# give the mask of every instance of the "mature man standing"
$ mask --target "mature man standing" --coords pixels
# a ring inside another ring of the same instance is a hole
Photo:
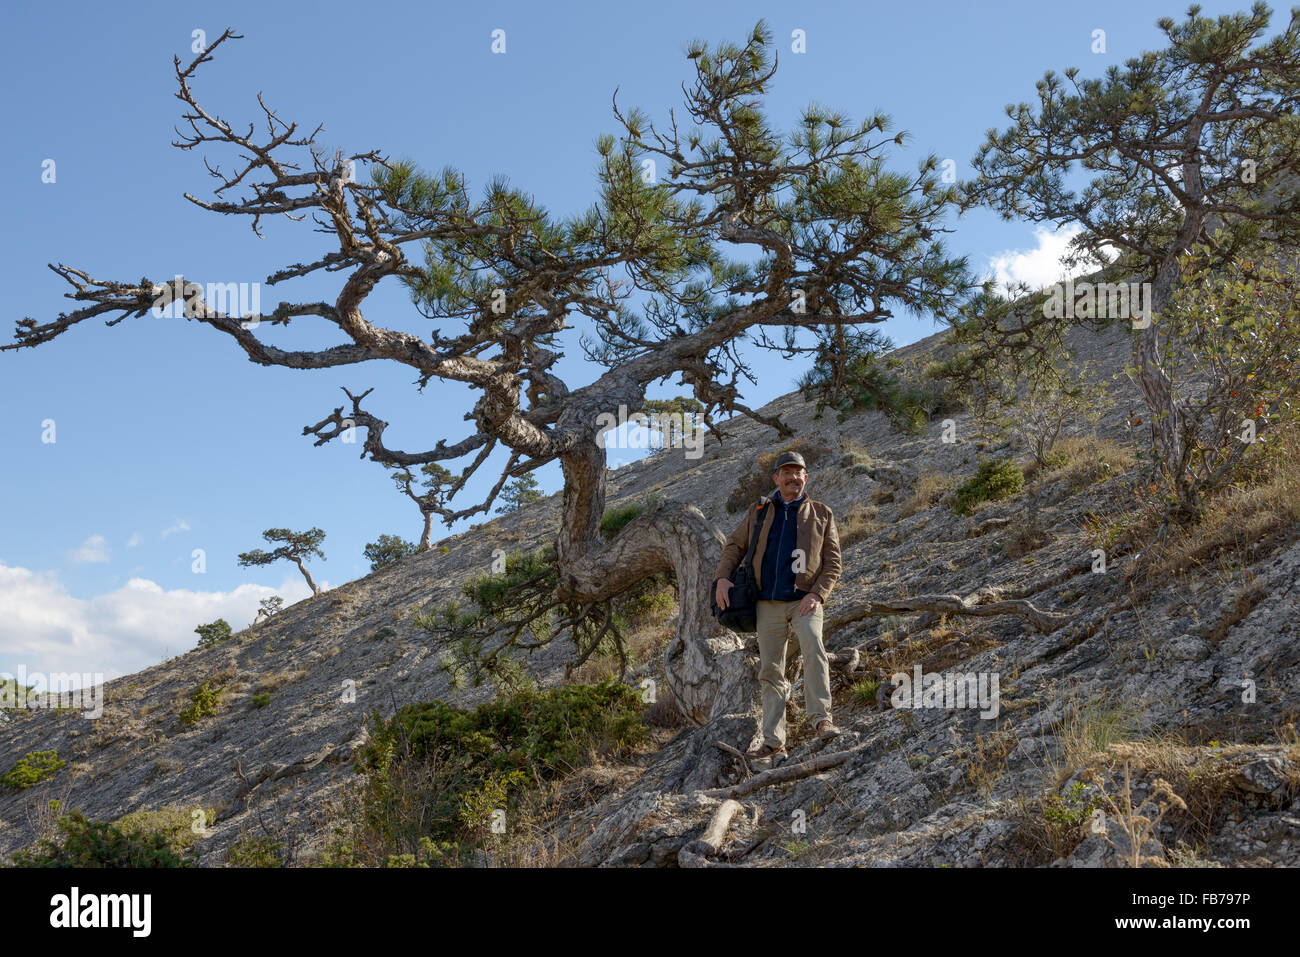
[[[802,455],[786,451],[776,459],[773,476],[777,492],[750,507],[743,521],[726,543],[716,573],[716,602],[723,610],[729,605],[730,576],[745,554],[756,528],[758,537],[753,560],[758,586],[757,623],[763,710],[762,726],[763,744],[750,757],[779,760],[786,758],[785,704],[790,690],[785,674],[788,628],[793,628],[804,657],[805,710],[820,737],[832,737],[840,732],[832,723],[829,664],[822,637],[824,603],[840,576],[842,568],[838,535],[831,508],[808,498],[804,492],[809,478]]]

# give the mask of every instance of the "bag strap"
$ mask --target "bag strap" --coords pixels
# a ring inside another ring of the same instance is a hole
[[[745,557],[741,563],[742,566],[748,566],[752,567],[753,558],[756,550],[756,545],[761,529],[763,510],[768,503],[766,499],[757,504],[757,509],[755,515],[753,528],[751,534],[751,539]]]

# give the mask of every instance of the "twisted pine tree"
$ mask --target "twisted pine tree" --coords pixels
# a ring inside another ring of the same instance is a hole
[[[420,467],[422,492],[415,492],[417,477],[408,466],[394,468],[392,476],[398,488],[417,505],[422,515],[423,525],[418,551],[431,549],[433,521],[436,515],[447,515],[452,511],[444,504],[448,496],[459,488],[448,470],[434,462],[426,462]]]
[[[362,456],[401,470],[442,462],[461,462],[449,499],[482,467],[498,474],[482,500],[438,512],[447,523],[488,510],[507,482],[558,459],[564,480],[561,522],[555,545],[557,602],[588,611],[661,571],[676,574],[681,598],[678,632],[665,655],[667,682],[684,711],[698,720],[744,712],[751,732],[753,686],[738,637],[712,620],[707,595],[724,536],[694,506],[664,501],[607,543],[599,533],[606,495],[606,454],[601,441],[608,413],[643,410],[648,386],[678,375],[710,424],[714,411],[750,416],[787,436],[789,427],[744,405],[737,381],[753,379],[737,348],[742,339],[790,355],[810,352],[845,328],[882,323],[901,309],[947,317],[969,290],[967,266],[943,247],[944,219],[959,197],[937,177],[938,158],[929,155],[911,175],[887,167],[888,147],[904,142],[883,113],[856,124],[840,113],[811,105],[788,135],[771,128],[763,100],[777,68],[770,31],[761,21],[743,43],[692,44],[687,53],[695,75],[683,88],[686,108],[658,126],[639,110],[613,109],[620,132],[599,137],[595,200],[585,212],[563,220],[499,179],[474,200],[460,172],[429,173],[373,152],[326,155],[314,140],[260,102],[269,131],[262,140],[201,105],[192,88],[197,70],[237,35],[228,30],[188,65],[173,61],[189,131],[174,144],[182,149],[227,147],[240,157],[233,171],[213,167],[215,198],[190,201],[215,214],[248,217],[255,232],[269,216],[311,217],[338,246],[316,260],[276,268],[265,281],[274,286],[307,276],[340,275],[341,286],[332,301],[284,301],[267,314],[239,317],[204,300],[199,283],[98,280],[71,266],[54,266],[80,308],[44,324],[23,320],[9,349],[40,346],[88,319],[141,317],[170,290],[186,297],[186,315],[232,340],[254,363],[299,369],[349,366],[380,358],[413,368],[422,387],[432,378],[462,384],[478,394],[467,435],[447,436],[445,417],[431,413],[432,448],[407,452],[384,444],[386,422],[363,407],[364,391],[304,430],[320,446],[355,428],[366,430]],[[366,314],[367,297],[383,281],[404,283],[430,326],[422,336],[376,326]],[[282,350],[258,338],[258,325],[286,325],[306,315],[335,325],[346,343],[318,351]],[[573,346],[575,320],[587,328],[576,340],[594,371],[586,383],[561,381],[554,368],[563,348]]]
[[[271,552],[258,548],[238,555],[238,564],[243,567],[265,566],[281,560],[288,560],[297,565],[314,595],[319,594],[319,590],[304,562],[315,555],[325,561],[325,557],[319,547],[325,536],[323,530],[314,527],[306,532],[294,532],[285,528],[275,528],[264,530],[263,537],[269,543],[283,542]]]
[[[1109,68],[1101,79],[1081,79],[1077,68],[1048,73],[1037,83],[1038,103],[1006,107],[1013,124],[1001,132],[992,129],[973,161],[977,176],[964,187],[963,207],[982,203],[1011,218],[1081,227],[1072,244],[1073,262],[1100,263],[1119,253],[1102,277],[1152,283],[1149,324],[1135,324],[1132,375],[1147,405],[1155,462],[1176,492],[1178,516],[1197,514],[1196,488],[1186,477],[1198,437],[1187,404],[1171,390],[1161,313],[1168,308],[1190,252],[1204,246],[1198,265],[1209,272],[1226,268],[1236,259],[1264,255],[1294,257],[1300,240],[1300,8],[1293,9],[1283,32],[1264,40],[1272,12],[1260,1],[1249,12],[1206,18],[1194,4],[1182,23],[1166,17],[1157,21],[1169,45]],[[1013,315],[983,299],[957,328],[967,366],[1040,362],[1068,324],[1098,321],[1050,314],[1051,309]]]

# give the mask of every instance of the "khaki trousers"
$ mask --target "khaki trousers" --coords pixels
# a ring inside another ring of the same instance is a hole
[[[828,657],[822,640],[823,608],[820,602],[814,611],[804,616],[798,614],[799,600],[787,602],[759,600],[757,604],[757,634],[760,657],[759,679],[762,692],[762,729],[764,744],[773,748],[785,746],[785,705],[791,691],[785,675],[788,628],[793,628],[804,659],[803,679],[806,715],[814,727],[822,719],[830,720],[831,699]]]

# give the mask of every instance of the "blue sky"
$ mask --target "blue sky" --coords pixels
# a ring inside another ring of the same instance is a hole
[[[499,173],[563,216],[592,202],[598,134],[617,131],[610,95],[663,119],[691,73],[683,49],[692,38],[741,41],[761,16],[775,31],[781,64],[767,105],[776,124],[787,130],[810,100],[843,110],[856,119],[882,108],[913,138],[891,161],[909,171],[928,152],[955,159],[960,177],[989,127],[1002,125],[1004,104],[1030,98],[1043,71],[1077,65],[1089,77],[1162,40],[1155,19],[1184,12],[1176,3],[937,2],[568,4],[399,2],[291,4],[233,3],[9,3],[0,14],[0,62],[8,95],[0,105],[7,146],[0,154],[6,226],[0,234],[3,341],[24,315],[43,322],[72,307],[47,263],[64,262],[102,279],[167,279],[179,272],[204,281],[259,281],[279,266],[315,258],[325,240],[305,223],[267,222],[259,240],[243,220],[203,212],[181,195],[211,196],[201,155],[170,146],[183,106],[174,96],[173,53],[188,63],[195,29],[213,40],[229,25],[246,38],[224,46],[193,82],[201,102],[237,124],[258,119],[256,96],[308,129],[323,123],[322,144],[415,159],[431,170],[454,164],[478,188]],[[339,386],[373,390],[366,408],[390,422],[386,444],[415,451],[462,438],[472,395],[453,383],[416,392],[410,369],[377,365],[305,372],[255,366],[224,337],[196,323],[145,316],[109,329],[96,319],[37,349],[0,353],[0,495],[0,669],[130,672],[195,645],[194,625],[222,616],[242,628],[266,595],[303,598],[307,588],[292,565],[243,570],[235,559],[270,526],[323,527],[327,562],[314,564],[316,580],[334,586],[367,573],[361,549],[383,532],[417,538],[420,517],[377,464],[359,460],[357,446],[314,447],[300,432],[345,400]],[[958,221],[950,244],[978,267],[1033,279],[1054,271],[1062,238],[979,211]],[[755,407],[791,390],[802,367],[766,354],[754,356],[760,382],[744,396]],[[396,284],[371,296],[366,315],[376,324],[419,330],[423,322]],[[265,334],[281,347],[320,348],[340,341],[316,319]],[[337,295],[333,277],[262,289],[264,304]],[[900,345],[937,331],[930,320],[902,317],[884,329]],[[590,380],[575,343],[563,372],[572,382]],[[491,33],[506,30],[506,54],[491,53]],[[807,53],[789,52],[795,29],[806,32]],[[559,486],[553,465],[538,476],[549,493]],[[1106,31],[1106,54],[1090,51],[1097,28]],[[43,162],[55,160],[55,183],[42,183]],[[206,552],[206,572],[191,569],[195,548]],[[45,420],[54,420],[56,442],[42,442]],[[1247,7],[1206,3],[1211,15]]]

